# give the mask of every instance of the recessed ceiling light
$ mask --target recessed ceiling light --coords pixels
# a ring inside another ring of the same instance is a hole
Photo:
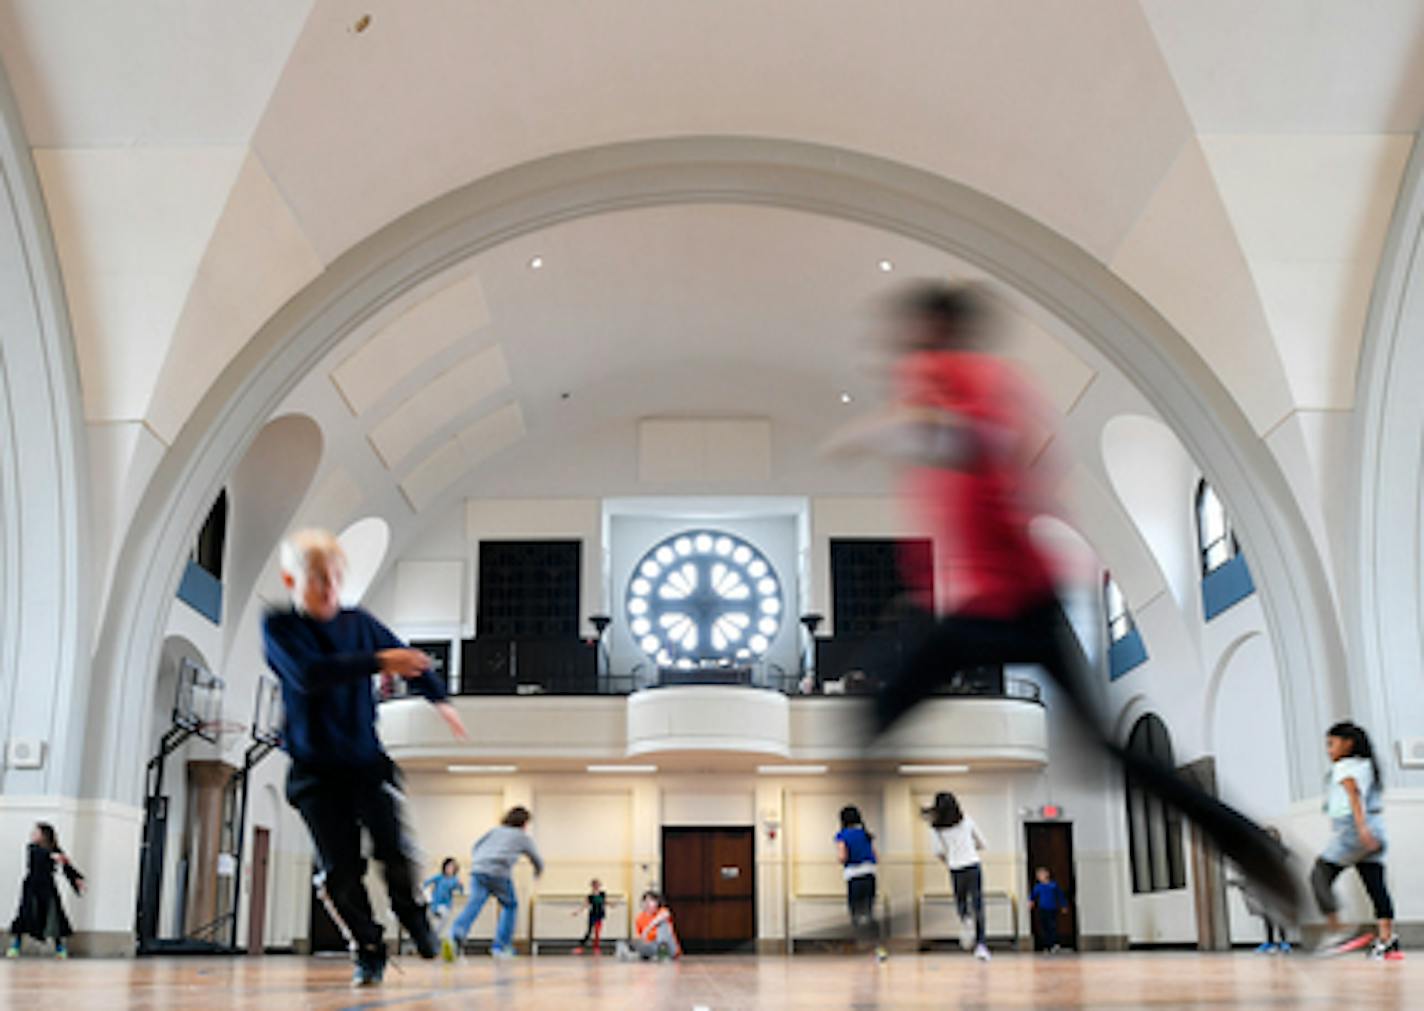
[[[898,772],[902,775],[948,775],[969,773],[970,769],[969,765],[957,764],[911,764],[898,766]]]
[[[586,772],[594,774],[652,774],[658,772],[658,767],[654,765],[609,765],[591,764],[586,767]]]
[[[854,397],[849,391],[842,391],[839,396],[840,402],[843,404],[849,404],[853,402]]]
[[[878,263],[879,270],[886,273],[891,272],[894,268],[893,262],[887,259],[881,259]]]
[[[787,765],[757,765],[757,772],[761,775],[785,775],[789,776],[806,775],[823,775],[829,770],[827,765],[801,765],[789,764]]]
[[[512,774],[517,772],[517,766],[508,764],[481,765],[463,764],[454,764],[446,767],[448,772],[456,774],[476,774],[493,775]]]
[[[542,268],[544,264],[544,260],[542,256],[536,255],[530,259],[528,265],[530,269],[537,270]]]

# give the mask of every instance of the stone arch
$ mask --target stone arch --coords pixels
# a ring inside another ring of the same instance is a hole
[[[954,181],[864,153],[793,141],[761,138],[688,137],[630,142],[554,155],[476,181],[412,211],[348,251],[269,320],[225,369],[183,428],[150,483],[123,545],[95,656],[97,692],[90,710],[86,786],[92,793],[134,798],[139,772],[120,745],[134,705],[131,680],[158,648],[153,616],[178,583],[180,555],[174,537],[184,538],[257,431],[300,377],[373,312],[423,281],[480,251],[563,220],[631,207],[699,203],[775,206],[833,216],[904,235],[969,261],[1029,297],[1081,334],[1145,394],[1225,497],[1258,564],[1263,601],[1282,669],[1296,674],[1286,682],[1293,728],[1312,726],[1344,695],[1343,651],[1322,563],[1284,474],[1237,404],[1188,342],[1126,284],[1084,250],[1020,212]],[[1292,736],[1293,768],[1313,769],[1320,759],[1298,732]]]

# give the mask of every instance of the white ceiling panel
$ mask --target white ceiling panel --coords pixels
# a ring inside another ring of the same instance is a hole
[[[332,379],[355,414],[364,413],[429,360],[459,340],[487,326],[490,318],[479,276],[470,273],[459,280],[440,289],[414,305],[383,328],[333,370]]]
[[[38,148],[186,144],[245,144],[249,141],[312,6],[312,0],[143,0],[137,4],[104,0],[6,0],[0,4],[0,53],[19,103],[31,143]]]
[[[472,410],[483,401],[510,385],[509,370],[502,348],[495,346],[476,353],[451,367],[410,397],[370,432],[370,441],[388,467],[395,468],[424,441]]]
[[[1415,132],[1424,116],[1424,4],[1416,0],[1141,0],[1142,6],[1199,133],[1321,132],[1346,133]]]
[[[510,404],[498,409],[469,426],[441,446],[412,470],[400,483],[401,490],[414,509],[420,511],[441,493],[487,459],[521,439],[526,432],[522,412],[518,404]]]

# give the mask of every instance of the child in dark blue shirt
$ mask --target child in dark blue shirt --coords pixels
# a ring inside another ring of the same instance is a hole
[[[874,917],[877,879],[877,859],[871,834],[865,828],[862,817],[856,806],[845,806],[840,813],[841,830],[834,836],[847,887],[847,897],[853,925],[859,938],[876,938],[876,955],[881,961],[887,957],[887,950],[879,940],[879,929]]]
[[[1060,915],[1068,908],[1067,896],[1046,867],[1039,867],[1036,872],[1037,882],[1032,889],[1030,905],[1038,928],[1039,949],[1053,953],[1059,950],[1058,924]]]
[[[409,648],[366,611],[341,607],[340,595],[346,558],[338,541],[326,531],[302,531],[282,544],[282,577],[292,596],[293,608],[267,613],[263,625],[266,660],[280,680],[285,713],[281,742],[291,759],[285,794],[307,824],[325,876],[325,889],[336,916],[355,944],[355,985],[379,984],[387,961],[382,927],[375,921],[363,880],[366,863],[361,853],[361,829],[369,833],[375,858],[383,867],[392,907],[424,958],[435,957],[437,941],[419,893],[417,870],[410,856],[416,850],[402,826],[403,796],[395,763],[385,754],[375,730],[376,708],[373,675],[401,678],[431,702],[457,737],[467,736],[457,711],[447,702],[445,686],[431,670],[431,657]]]

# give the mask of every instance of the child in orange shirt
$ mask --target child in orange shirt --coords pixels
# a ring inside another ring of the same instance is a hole
[[[617,943],[617,956],[624,961],[639,958],[649,960],[656,957],[662,960],[680,957],[681,951],[674,929],[670,910],[664,905],[660,893],[650,890],[642,895],[642,908],[635,920],[635,935],[631,946],[621,941]]]

